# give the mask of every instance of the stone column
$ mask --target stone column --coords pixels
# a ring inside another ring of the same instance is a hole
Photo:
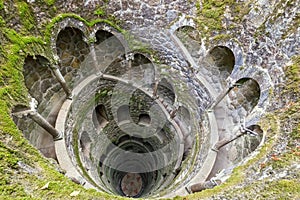
[[[29,117],[34,121],[40,126],[43,128],[49,133],[53,136],[53,140],[55,141],[60,140],[63,138],[61,133],[57,130],[45,119],[37,112],[33,111],[29,113]]]
[[[131,81],[131,74],[132,62],[134,59],[134,54],[132,53],[127,54],[125,55],[126,59],[126,60],[128,63],[128,80]]]
[[[63,139],[63,134],[61,133],[57,130],[44,118],[37,112],[34,110],[30,110],[32,109],[19,112],[17,112],[12,114],[18,117],[22,117],[27,116],[29,117],[40,126],[46,130],[49,133],[53,136],[53,140],[55,141]]]
[[[67,98],[71,99],[72,97],[72,93],[68,86],[67,85],[67,84],[59,69],[60,68],[56,65],[52,65],[54,66],[51,66],[52,71],[53,71],[56,78],[61,85],[66,94]]]
[[[191,186],[186,188],[189,193],[191,193],[200,192],[200,191],[213,188],[218,185],[222,183],[221,182],[220,180],[208,180],[210,181],[206,181],[202,183],[199,183],[192,185]]]
[[[212,103],[209,107],[209,109],[214,109],[223,99],[233,88],[240,86],[240,85],[236,83],[230,86],[229,87],[227,90],[223,90],[221,94],[217,96],[217,97]]]
[[[233,138],[225,139],[221,140],[216,143],[212,149],[212,150],[217,151],[222,147],[233,141],[242,136],[245,134],[249,134],[255,136],[259,136],[259,134],[245,127],[244,123],[243,125],[241,125],[240,129],[240,133],[235,136],[231,137]]]
[[[95,70],[96,74],[101,77],[103,75],[103,71],[102,73],[101,71],[98,67],[98,62],[96,53],[95,48],[95,47],[94,43],[90,43],[90,52],[92,57],[93,63]]]
[[[159,81],[156,81],[153,88],[153,98],[156,98],[157,97],[157,93],[158,89]]]

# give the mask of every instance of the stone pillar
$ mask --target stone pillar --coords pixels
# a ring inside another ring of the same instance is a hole
[[[221,94],[218,96],[217,97],[212,103],[209,107],[209,109],[214,109],[223,99],[233,88],[240,86],[241,85],[234,83],[236,84],[234,84],[230,86],[229,87],[227,90],[223,90]]]
[[[95,47],[94,43],[91,43],[90,46],[90,52],[92,57],[93,63],[95,70],[96,74],[101,77],[103,75],[103,71],[102,73],[101,71],[98,67],[98,62],[96,53],[95,48]]]
[[[210,189],[222,183],[221,182],[220,180],[208,180],[210,181],[206,181],[202,183],[199,183],[192,185],[188,188],[187,189],[189,193],[192,193],[199,192],[206,189]]]
[[[158,89],[159,81],[156,81],[153,88],[153,98],[156,98],[157,97],[157,93]]]
[[[61,133],[57,130],[45,119],[37,112],[33,111],[29,112],[29,117],[34,121],[40,126],[43,128],[49,133],[53,136],[53,140],[55,141],[60,140],[63,138],[62,133]]]
[[[220,148],[235,140],[245,134],[246,133],[241,133],[229,139],[224,139],[217,142],[212,149],[212,150],[217,151],[219,151]]]
[[[170,118],[173,119],[176,115],[177,110],[178,112],[178,108],[175,108],[174,110],[170,112]]]
[[[56,78],[61,85],[66,94],[67,98],[71,99],[72,97],[72,93],[68,86],[67,86],[66,82],[59,69],[57,65],[54,65],[50,68],[52,68],[52,72],[53,71]]]
[[[217,151],[222,147],[233,141],[242,136],[245,134],[249,134],[255,136],[259,136],[259,134],[245,127],[244,123],[243,125],[241,125],[240,129],[240,133],[235,136],[231,137],[233,138],[225,139],[221,140],[216,143],[212,149],[212,150]]]
[[[53,136],[53,140],[55,141],[63,139],[63,135],[57,130],[44,118],[37,112],[34,110],[29,109],[29,110],[22,111],[14,113],[12,114],[14,115],[21,118],[22,117],[27,116],[29,117],[40,126],[46,130],[49,133]]]
[[[130,82],[131,78],[131,74],[132,62],[134,59],[134,54],[132,53],[128,53],[130,54],[126,54],[125,58],[126,56],[126,60],[128,63],[128,79]]]

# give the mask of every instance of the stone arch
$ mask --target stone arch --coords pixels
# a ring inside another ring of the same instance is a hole
[[[90,149],[92,142],[91,138],[90,138],[88,133],[85,131],[84,130],[81,134],[80,138],[80,142],[81,152],[83,153],[84,157],[89,158],[90,153]]]
[[[176,32],[174,32],[177,37],[184,43],[184,36],[187,37],[188,37],[193,40],[197,41],[201,40],[199,32],[195,27],[189,25],[186,25],[179,27],[174,31]]]
[[[228,95],[231,101],[231,105],[236,109],[237,109],[245,115],[249,114],[254,108],[257,105],[260,98],[260,94],[261,90],[260,91],[260,86],[257,81],[251,78],[241,78],[235,83],[236,87],[231,90]]]
[[[108,119],[107,111],[105,105],[101,104],[96,106],[93,112],[93,119],[94,125],[96,128],[97,129],[105,127],[109,122]]]
[[[184,15],[182,15],[176,22],[171,25],[170,30],[173,34],[178,28],[185,26],[189,26],[195,28],[196,28],[196,26],[195,21],[191,18],[189,18]]]
[[[101,29],[99,30],[97,30],[95,34],[96,41],[95,44],[97,45],[109,38],[114,36],[112,33]]]
[[[209,51],[209,56],[212,60],[213,64],[216,66],[219,71],[221,76],[220,77],[225,80],[228,76],[229,77],[232,72],[234,68],[235,62],[235,56],[232,50],[229,48],[225,46],[216,46]]]
[[[130,110],[128,105],[123,105],[119,107],[117,111],[117,121],[118,123],[125,122],[129,122],[130,120]]]
[[[189,110],[184,106],[179,106],[177,113],[178,118],[179,116],[180,121],[184,123],[188,130],[191,128],[189,128],[191,125],[191,116]]]
[[[248,129],[258,134],[256,137],[251,137],[250,135],[249,140],[249,153],[252,152],[257,149],[257,148],[261,143],[263,136],[263,131],[259,125],[253,124],[254,125],[247,126],[247,130]]]
[[[134,82],[135,84],[145,86],[150,86],[154,82],[155,76],[155,68],[153,64],[149,58],[143,54],[139,53],[131,52],[131,53],[120,55],[114,60],[110,64],[105,70],[104,73],[107,74],[119,77],[121,77],[124,79],[130,80]]]
[[[193,62],[196,60],[199,60],[201,55],[199,49],[201,49],[201,38],[200,34],[198,30],[192,26],[186,25],[187,26],[182,26],[176,29],[176,30],[174,33],[176,36],[180,41],[180,42],[177,42],[180,47],[184,53],[189,63],[194,67],[196,67],[197,63]],[[185,53],[187,49],[188,53],[189,51],[189,55]],[[180,44],[181,41],[182,44]]]
[[[59,83],[58,83],[53,75],[51,70],[49,61],[44,57],[39,55],[38,55],[34,57],[32,56],[27,56],[25,59],[23,69],[23,73],[25,81],[25,84],[28,89],[30,95],[38,101],[39,105],[39,109],[43,110],[41,103],[44,102],[45,99],[50,100],[51,97],[57,92],[61,89],[61,87]]]
[[[146,126],[150,125],[151,121],[151,119],[150,115],[146,113],[143,113],[139,115],[138,124],[142,125],[146,125]]]
[[[155,70],[154,66],[152,62],[148,57],[143,54],[139,53],[134,53],[134,55],[132,63],[132,73],[131,73],[133,80],[135,80],[139,84],[145,86],[145,85],[150,87],[153,82],[154,84],[155,76]]]
[[[90,37],[92,37],[95,39],[95,43],[92,44],[93,48],[93,52],[87,60],[88,61],[87,66],[88,70],[91,71],[97,70],[97,73],[100,72],[108,74],[113,75],[117,74],[118,69],[122,68],[122,66],[119,62],[125,59],[126,46],[124,40],[120,35],[118,31],[111,27],[101,23],[100,23],[95,25],[95,26]],[[92,64],[96,69],[89,70],[90,65],[90,61],[96,62]]]
[[[32,102],[35,102],[37,106],[37,111],[52,125],[54,125],[56,120],[58,110],[61,102],[56,100],[60,98],[61,93],[59,91],[61,90],[61,86],[52,73],[49,60],[41,55],[37,55],[35,56],[27,56],[24,61],[23,69],[23,73],[25,84],[31,97],[33,97]],[[48,132],[41,127],[37,126],[30,118],[24,117],[26,118],[15,119],[15,122],[18,127],[22,131],[24,135],[30,142],[33,145],[46,157],[56,158],[56,155],[54,147],[53,138]],[[21,110],[25,108],[18,106],[14,109]]]
[[[91,33],[89,37],[97,39],[96,37],[96,33],[100,30],[104,31],[111,34],[119,40],[123,47],[124,47],[125,51],[124,53],[126,53],[130,51],[130,49],[128,45],[126,39],[125,41],[124,36],[121,32],[121,30],[116,27],[112,27],[112,26],[104,22],[98,22],[92,27],[91,28]]]
[[[175,103],[175,99],[176,97],[173,86],[172,85],[166,78],[162,78],[158,85],[157,91],[157,95],[160,97],[161,97],[167,102],[172,105]]]
[[[71,74],[75,72],[80,68],[81,64],[89,53],[90,51],[88,44],[84,41],[84,35],[82,31],[80,29],[72,27],[66,27],[60,31],[57,36],[56,43],[57,54],[60,59],[60,65],[61,69],[60,69],[63,76],[68,80],[72,79],[72,75]],[[67,78],[65,77],[69,74],[71,75]]]
[[[53,51],[54,55],[58,55],[57,52],[56,43],[58,36],[59,33],[64,29],[68,27],[72,27],[77,29],[84,34],[83,35],[83,40],[87,40],[86,39],[89,34],[89,29],[86,25],[86,24],[79,20],[72,17],[65,17],[67,18],[62,18],[62,20],[54,24],[53,30],[52,28],[51,31],[51,47]]]

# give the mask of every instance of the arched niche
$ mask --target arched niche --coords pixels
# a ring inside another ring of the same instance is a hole
[[[217,46],[215,47],[209,51],[209,56],[212,60],[214,65],[220,72],[220,78],[225,79],[230,76],[235,64],[235,57],[233,52],[232,51],[232,50],[225,46]]]
[[[153,64],[149,58],[148,58],[144,55],[139,53],[135,53],[131,64],[131,70],[130,75],[131,73],[131,79],[141,85],[145,85],[149,86],[154,82],[155,78],[155,69]]]
[[[105,69],[104,73],[107,74],[119,77],[121,77],[124,79],[133,81],[136,84],[144,86],[149,86],[149,88],[152,82],[153,84],[155,77],[155,69],[153,63],[150,61],[151,60],[142,54],[138,53],[128,53],[126,54],[120,55],[113,60],[114,61],[110,60],[110,65]]]
[[[97,69],[95,69],[104,73],[117,76],[119,74],[118,70],[122,70],[119,62],[123,60],[126,57],[122,55],[126,54],[125,53],[125,48],[120,40],[112,33],[105,30],[100,29],[95,33],[96,41],[94,45],[94,46],[95,59],[92,54],[88,59],[92,60],[96,59],[96,63],[93,64],[95,64]]]
[[[90,52],[88,44],[83,40],[83,33],[79,29],[72,27],[66,27],[60,31],[57,37],[56,44],[57,53],[60,59],[61,63],[61,71],[63,76],[64,76],[69,72],[75,69],[79,69],[81,64],[89,53]]]
[[[113,34],[107,31],[103,30],[98,30],[95,34],[96,40],[95,44],[98,45],[102,42],[103,42],[109,38],[114,36],[113,35]]]
[[[182,26],[178,28],[174,32],[176,36],[183,41],[187,41],[185,40],[190,39],[197,41],[200,41],[201,39],[199,32],[199,31],[194,28],[195,27],[189,26]]]
[[[30,95],[37,100],[39,104],[46,99],[48,100],[52,97],[54,93],[58,92],[61,88],[61,87],[57,81],[52,74],[51,70],[50,69],[50,64],[48,60],[44,57],[38,55],[34,57],[32,56],[27,56],[25,59],[23,69],[23,73],[25,81],[25,84],[28,89]]]
[[[89,134],[85,131],[84,130],[81,134],[80,139],[80,144],[81,152],[83,153],[84,157],[89,158],[90,153],[90,149],[92,141],[90,137],[89,138]]]
[[[123,105],[119,107],[117,111],[117,117],[118,123],[126,122],[130,121],[130,113],[129,106],[127,105]]]
[[[228,94],[231,100],[231,102],[232,106],[236,109],[240,109],[242,107],[246,113],[244,114],[249,114],[254,108],[257,104],[260,98],[260,87],[258,83],[254,79],[250,78],[242,78],[237,81],[235,85],[237,85]]]
[[[182,43],[188,51],[192,57],[196,60],[198,60],[200,57],[199,50],[201,47],[201,37],[198,30],[191,26],[182,26],[177,29],[176,30],[174,33]]]
[[[101,104],[97,106],[96,107],[94,110],[93,115],[93,119],[94,125],[96,128],[97,129],[105,127],[109,122],[108,119],[107,110],[106,112],[106,107],[102,104]]]
[[[149,114],[145,113],[143,113],[139,115],[138,124],[142,125],[149,126],[151,122],[151,118]]]
[[[158,85],[157,90],[157,95],[162,98],[167,102],[172,105],[174,104],[175,100],[175,94],[174,89],[172,85],[166,78],[162,78]]]
[[[182,122],[184,122],[187,127],[190,126],[191,122],[190,123],[191,118],[189,110],[185,107],[183,106],[179,106],[177,113],[177,115]]]
[[[246,128],[258,134],[256,137],[250,136],[250,139],[249,148],[248,148],[250,152],[254,151],[260,144],[262,140],[263,135],[263,131],[259,125],[251,125]]]

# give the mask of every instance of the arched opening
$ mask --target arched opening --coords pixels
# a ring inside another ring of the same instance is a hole
[[[119,107],[117,111],[117,115],[118,123],[124,122],[128,122],[130,119],[130,113],[129,106],[127,105],[123,105]]]
[[[253,79],[249,78],[241,78],[243,79],[239,79],[236,83],[237,87],[236,87],[229,92],[229,97],[231,101],[231,105],[236,109],[241,111],[239,112],[244,112],[245,114],[249,114],[257,104],[259,100],[260,96],[260,87],[258,83]]]
[[[248,129],[259,135],[255,136],[251,135],[246,136],[245,141],[245,145],[248,154],[245,155],[247,155],[255,150],[260,145],[263,135],[263,131],[259,125],[251,125],[246,128]]]
[[[80,146],[81,152],[83,156],[84,160],[83,164],[87,170],[89,168],[89,164],[88,160],[90,159],[91,146],[92,142],[91,138],[90,138],[88,133],[85,131],[84,130],[81,134],[80,139]]]
[[[24,61],[23,71],[24,81],[30,95],[35,100],[32,103],[36,101],[37,111],[52,125],[54,125],[56,120],[58,110],[62,101],[55,101],[55,99],[59,99],[60,95],[61,86],[52,73],[50,66],[50,62],[45,57],[38,55],[34,56],[27,56]],[[38,149],[39,149],[44,156],[49,157],[56,159],[56,155],[53,141],[53,137],[46,131],[42,127],[37,126],[30,118],[27,117],[15,119],[15,122],[18,127],[23,133],[26,138]],[[51,109],[46,112],[44,112],[47,107]]]
[[[235,63],[235,57],[233,53],[228,47],[224,46],[215,46],[209,53],[209,55],[212,59],[216,67],[219,69],[221,77],[226,79],[231,73],[234,67]]]
[[[49,61],[45,58],[41,56],[38,55],[34,57],[30,56],[27,56],[24,62],[23,73],[25,81],[25,84],[31,96],[33,97],[40,103],[43,101],[45,96],[53,96],[54,93],[58,92],[61,87],[52,74],[51,69],[50,71]],[[46,94],[50,92],[52,94]]]
[[[97,70],[103,72],[103,73],[112,75],[117,76],[124,73],[123,71],[125,70],[125,66],[122,65],[125,59],[124,55],[125,51],[125,49],[123,45],[119,39],[110,32],[103,30],[98,30],[95,35],[96,39],[96,41],[94,45],[95,55],[97,62],[96,61],[96,66]],[[91,60],[95,59],[95,58],[91,57]]]
[[[183,122],[184,122],[186,127],[189,127],[191,125],[190,122],[191,118],[189,110],[185,107],[183,106],[179,106],[177,113],[177,115],[182,123]]]
[[[135,54],[131,64],[131,70],[130,75],[131,80],[141,85],[150,87],[153,82],[154,82],[155,78],[155,69],[153,64],[147,57],[142,54],[138,53]]]
[[[185,107],[183,106],[179,106],[177,113],[178,118],[180,122],[180,124],[179,124],[183,134],[184,142],[184,151],[183,160],[185,160],[189,154],[191,149],[192,149],[193,141],[191,134],[191,118],[189,110]]]
[[[166,78],[162,78],[158,85],[157,91],[157,95],[162,98],[168,103],[172,105],[174,104],[175,100],[175,95],[173,86],[169,82]]]
[[[111,37],[113,37],[113,34],[107,31],[102,30],[98,30],[95,35],[96,39],[96,40],[95,44],[98,45],[106,40]]]
[[[192,57],[196,60],[198,60],[200,57],[199,50],[201,47],[201,37],[198,30],[191,26],[181,26],[183,27],[179,27],[174,33],[186,48]]]
[[[66,27],[66,28],[60,31],[57,37],[56,43],[57,53],[60,59],[61,63],[61,71],[63,76],[72,71],[79,68],[81,64],[90,51],[89,48],[88,44],[86,44],[83,40],[83,34],[79,29],[71,27]]]
[[[141,114],[139,115],[138,124],[147,126],[150,125],[151,121],[151,119],[149,115],[145,113],[143,114]]]
[[[101,104],[97,106],[96,107],[93,114],[93,121],[96,128],[96,129],[100,129],[104,127],[109,123],[106,109],[104,105],[102,104]]]

